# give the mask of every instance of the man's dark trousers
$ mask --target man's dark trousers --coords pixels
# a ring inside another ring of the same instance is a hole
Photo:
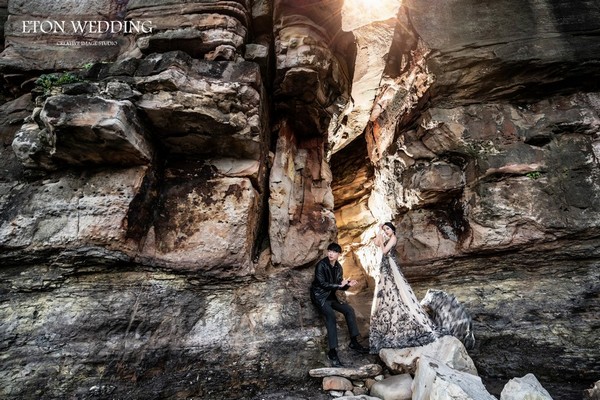
[[[317,305],[321,313],[325,318],[328,340],[329,349],[334,349],[338,347],[337,334],[336,319],[335,310],[343,314],[345,318],[351,338],[359,335],[359,332],[356,321],[355,313],[353,309],[350,305],[341,303],[336,299],[326,299],[323,305]]]

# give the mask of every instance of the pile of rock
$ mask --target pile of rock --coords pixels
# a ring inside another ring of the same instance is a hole
[[[384,376],[382,367],[376,364],[367,365],[356,369],[348,368],[328,368],[314,369],[309,372],[311,376],[323,378],[323,389],[335,397],[347,400],[368,400],[372,399],[395,400],[440,400],[450,398],[464,400],[496,400],[494,396],[489,393],[483,384],[472,361],[462,343],[453,336],[445,336],[431,344],[419,347],[400,349],[382,349],[378,354],[390,373]],[[501,392],[500,400],[513,400],[527,398],[539,400],[552,400],[551,396],[540,384],[533,374],[528,374],[523,377],[510,380]]]
[[[382,374],[383,368],[377,364],[369,364],[358,368],[322,368],[314,369],[309,371],[310,376],[319,378],[323,378],[323,389],[335,397],[350,396],[357,396],[366,395],[371,389],[377,381],[381,381],[385,378]]]

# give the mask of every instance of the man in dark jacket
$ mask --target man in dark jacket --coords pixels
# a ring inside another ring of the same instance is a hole
[[[342,365],[337,354],[337,332],[335,311],[342,313],[346,320],[351,340],[349,347],[361,353],[368,353],[368,349],[364,348],[358,341],[359,332],[354,311],[350,305],[342,303],[336,298],[336,290],[345,290],[357,284],[356,280],[343,279],[343,270],[338,260],[342,250],[340,245],[336,243],[331,243],[328,247],[327,257],[323,258],[317,265],[315,269],[315,276],[310,289],[311,300],[318,308],[321,314],[324,316],[327,330],[329,350],[328,357],[331,362],[333,367],[341,367]]]

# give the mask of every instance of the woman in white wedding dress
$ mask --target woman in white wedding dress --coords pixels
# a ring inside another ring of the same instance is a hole
[[[421,346],[432,342],[441,335],[436,331],[434,323],[422,308],[413,291],[404,277],[400,270],[395,249],[396,241],[395,228],[391,222],[386,222],[381,228],[375,240],[376,245],[383,251],[378,283],[375,289],[371,312],[370,327],[370,353],[377,354],[381,348],[400,348]]]

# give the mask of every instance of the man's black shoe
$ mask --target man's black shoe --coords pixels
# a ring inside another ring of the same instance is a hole
[[[343,367],[343,366],[339,358],[336,353],[336,355],[328,355],[328,358],[331,362],[331,366],[334,367]]]
[[[368,354],[370,350],[364,347],[357,341],[351,341],[349,348],[354,350],[360,353],[361,354]]]

